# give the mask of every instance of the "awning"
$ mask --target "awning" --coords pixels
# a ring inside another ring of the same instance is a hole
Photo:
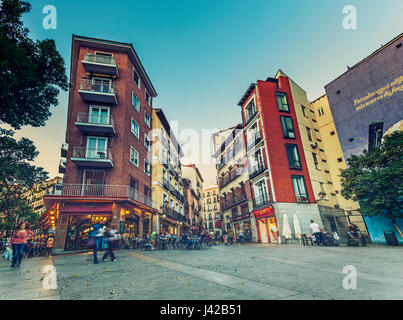
[[[84,203],[82,204],[76,203],[72,204],[68,204],[64,205],[61,209],[61,214],[78,215],[87,214],[85,215],[92,214],[112,214],[112,210],[113,204],[111,203],[90,203],[92,204]]]
[[[271,205],[266,208],[253,211],[256,220],[257,219],[258,219],[275,215],[275,212],[273,206],[272,207]]]
[[[41,218],[37,221],[37,223],[42,230],[46,230],[51,224],[51,217],[55,215],[51,213],[53,212],[54,213],[56,209],[56,204],[54,204],[51,208],[47,210],[45,214],[43,214]]]

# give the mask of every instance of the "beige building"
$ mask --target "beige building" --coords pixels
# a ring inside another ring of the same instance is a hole
[[[182,174],[180,158],[183,154],[179,145],[162,110],[160,109],[153,109],[152,116],[152,127],[153,131],[152,150],[152,199],[157,203],[158,213],[155,217],[153,222],[154,230],[158,232],[168,232],[172,234],[180,234],[182,228],[189,224],[189,221],[185,215],[184,200],[184,190],[182,180]]]
[[[341,194],[340,170],[348,168],[342,151],[337,132],[331,112],[328,100],[327,95],[324,95],[310,103],[310,110],[315,116],[316,124],[320,135],[323,139],[324,142],[323,147],[327,166],[333,185],[336,201],[339,206],[346,211],[350,211],[359,209],[359,203],[350,200],[346,200]]]
[[[62,189],[61,188],[63,181],[63,177],[54,177],[54,178],[44,181],[37,183],[29,190],[24,195],[33,211],[40,217],[46,213],[46,208],[43,196],[49,193],[56,193],[54,194],[61,193]]]
[[[203,190],[203,207],[204,225],[205,229],[210,232],[219,233],[221,232],[221,219],[219,197],[219,189],[217,184],[213,184]]]

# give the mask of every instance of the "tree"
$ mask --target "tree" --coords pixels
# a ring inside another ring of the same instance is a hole
[[[21,219],[31,223],[35,223],[37,218],[23,195],[28,189],[32,188],[35,183],[48,179],[47,173],[43,169],[30,164],[29,161],[32,161],[38,154],[38,152],[30,139],[23,138],[17,141],[13,138],[13,131],[1,129],[0,142],[0,210],[1,214],[0,227],[1,230],[12,230]]]
[[[13,0],[3,0],[0,7],[0,122],[6,123],[19,130],[23,125],[30,125],[35,127],[44,126],[46,120],[51,116],[50,107],[58,104],[57,98],[60,88],[66,91],[69,87],[65,71],[64,61],[56,48],[54,40],[48,39],[35,42],[28,37],[29,30],[22,24],[21,15],[30,11],[31,6],[27,1]]]
[[[358,156],[354,155],[347,159],[348,168],[341,171],[342,196],[359,202],[363,215],[370,216],[383,215],[391,219],[403,217],[403,132],[399,131],[386,136],[380,147],[370,152],[364,150],[363,154]]]
[[[50,108],[58,104],[57,97],[61,88],[65,92],[69,87],[65,71],[64,61],[56,48],[54,40],[47,39],[34,41],[28,37],[29,31],[23,24],[20,17],[31,10],[31,6],[27,1],[15,0],[2,0],[0,4],[0,124],[6,124],[17,130],[26,125],[35,127],[44,126],[46,121],[51,115]],[[32,141],[26,138],[16,141],[13,137],[14,131],[0,128],[0,228],[10,230],[22,219],[32,223],[37,219],[24,196],[25,192],[37,182],[49,178],[44,170],[29,163],[34,160],[38,153]]]

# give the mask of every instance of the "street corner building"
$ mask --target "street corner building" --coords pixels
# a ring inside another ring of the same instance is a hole
[[[394,131],[403,129],[403,34],[400,34],[364,59],[352,66],[347,71],[325,86],[326,94],[343,154],[339,156],[342,163],[352,155],[361,154],[364,149],[370,151],[380,146],[383,137]],[[366,217],[364,211],[364,219],[373,243],[386,243],[385,232],[394,232],[399,243],[403,243],[403,239],[399,231],[403,229],[403,219],[395,219],[395,224],[389,219],[384,216]]]
[[[59,172],[64,174],[63,183],[44,196],[48,210],[56,211],[56,230],[54,246],[54,252],[85,249],[89,232],[94,223],[111,221],[113,227],[126,234],[143,236],[154,228],[155,216],[159,209],[151,194],[152,159],[150,138],[152,109],[152,100],[157,94],[140,60],[131,44],[72,35],[72,42],[70,80],[72,86],[69,93],[66,140],[62,147]]]

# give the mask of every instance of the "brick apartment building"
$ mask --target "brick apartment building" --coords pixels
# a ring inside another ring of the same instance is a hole
[[[150,141],[147,136],[151,130],[152,100],[157,94],[132,44],[91,38],[73,35],[72,42],[70,81],[72,86],[69,95],[66,140],[62,147],[62,157],[67,157],[60,169],[65,173],[62,188],[60,194],[49,194],[45,196],[47,207],[56,210],[56,225],[55,250],[73,250],[85,247],[88,233],[93,223],[111,221],[113,226],[121,232],[133,235],[151,232],[153,216],[157,211],[151,197],[151,160]]]
[[[252,192],[253,204],[253,218],[256,222],[257,240],[263,243],[271,242],[276,238],[272,231],[274,225],[281,233],[285,214],[288,222],[296,214],[302,226],[306,226],[310,219],[321,222],[319,211],[313,191],[300,133],[298,127],[290,85],[288,77],[280,76],[276,78],[268,78],[264,81],[260,80],[251,84],[242,97],[238,104],[241,108],[245,139],[247,148],[247,156],[249,172],[249,180]]]

